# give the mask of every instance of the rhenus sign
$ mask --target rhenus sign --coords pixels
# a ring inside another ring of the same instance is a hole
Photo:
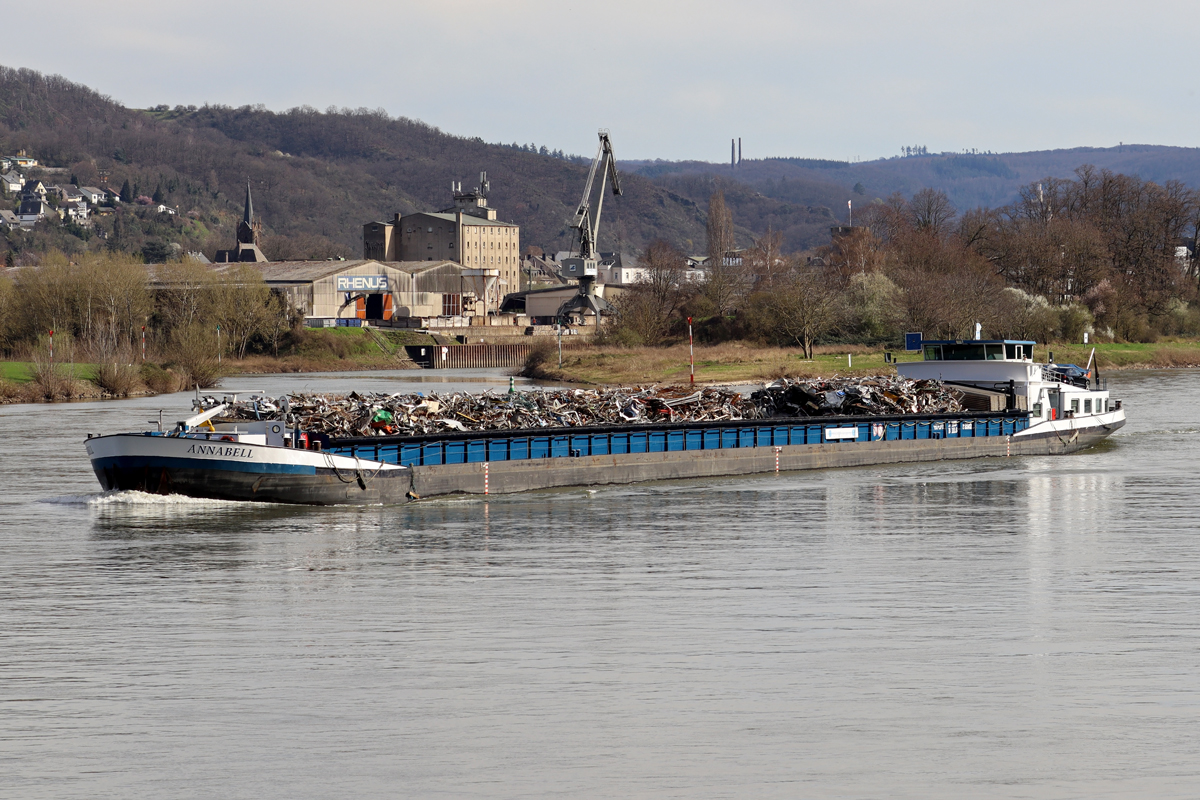
[[[389,291],[388,277],[384,275],[349,275],[347,276],[337,276],[336,281],[336,291],[379,292],[385,292]]]

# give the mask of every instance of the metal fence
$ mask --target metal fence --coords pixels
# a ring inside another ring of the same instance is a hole
[[[406,346],[405,350],[409,358],[423,368],[439,369],[518,367],[523,365],[532,349],[532,344],[504,344],[500,345],[478,344],[474,345],[436,345]]]

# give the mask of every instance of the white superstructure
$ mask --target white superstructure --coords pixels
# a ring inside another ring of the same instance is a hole
[[[1111,398],[1105,381],[1099,380],[1093,356],[1085,369],[1072,364],[1038,363],[1033,362],[1034,342],[1015,340],[922,340],[923,361],[896,364],[899,375],[912,380],[936,380],[946,382],[968,393],[976,389],[993,396],[997,393],[1005,396],[1008,408],[1029,411],[1031,427],[1017,435],[1034,435],[1052,430],[1068,432],[1100,425],[1118,427],[1124,423],[1125,415],[1121,401]]]

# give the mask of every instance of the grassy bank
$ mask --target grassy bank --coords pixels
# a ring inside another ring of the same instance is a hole
[[[704,383],[757,382],[782,377],[802,377],[891,374],[895,370],[884,361],[884,349],[850,345],[817,347],[812,360],[807,360],[795,350],[779,348],[759,348],[740,343],[695,348],[695,380]],[[543,378],[573,383],[596,384],[687,383],[689,378],[689,353],[686,345],[663,348],[587,348],[563,352],[562,369],[558,368],[556,352],[540,371]],[[1200,342],[1170,342],[1151,344],[1105,343],[1094,345],[1100,369],[1200,367]],[[1052,351],[1056,362],[1086,364],[1093,345],[1057,345],[1035,347],[1034,359],[1044,362]],[[920,360],[920,354],[891,351],[898,361]]]
[[[813,359],[805,360],[796,350],[754,346],[736,342],[695,349],[695,376],[698,383],[713,384],[761,382],[783,377],[890,374],[895,370],[884,361],[884,349],[851,345],[818,347]],[[254,356],[241,360],[223,359],[220,375],[382,370],[412,367],[404,358],[404,344],[433,345],[433,337],[402,331],[382,331],[382,343],[361,329],[328,329],[306,333],[291,350],[278,357]],[[662,348],[591,347],[564,351],[562,369],[558,367],[557,352],[553,352],[537,374],[548,380],[590,385],[687,384],[689,373],[687,345]],[[185,370],[169,361],[142,366],[132,382],[119,392],[104,389],[99,365],[80,363],[67,370],[69,380],[51,392],[35,380],[33,362],[0,361],[0,402],[29,402],[53,399],[86,399],[177,391],[190,386]],[[1156,368],[1200,367],[1200,342],[1177,342],[1149,344],[1095,344],[1100,370]],[[1057,362],[1085,365],[1093,346],[1057,345],[1035,347],[1035,360],[1045,361],[1051,351]],[[920,354],[892,351],[899,361],[919,360]]]
[[[161,357],[126,365],[59,364],[53,376],[39,375],[34,363],[29,361],[0,361],[0,402],[26,402],[102,398],[167,393],[189,388],[196,383],[206,388],[222,377],[239,374],[261,374],[396,369],[416,366],[405,357],[404,346],[413,344],[431,346],[435,343],[431,336],[408,331],[370,331],[359,328],[302,330],[290,337],[279,356],[257,355],[237,360],[224,355],[218,364],[215,352],[202,352],[190,362],[185,358]]]

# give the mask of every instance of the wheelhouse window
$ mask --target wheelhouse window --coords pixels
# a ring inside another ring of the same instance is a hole
[[[953,360],[985,360],[985,346],[981,344],[956,344],[954,345],[948,345],[943,348],[943,359],[948,361]]]
[[[941,346],[933,345],[924,345],[924,361],[938,361],[942,360],[942,350]]]
[[[1005,356],[1004,351],[1004,346],[1001,344],[985,344],[986,360],[1004,360]]]
[[[1006,344],[1004,346],[1006,350],[1006,355],[1008,360],[1025,360],[1025,345],[1017,344]]]

